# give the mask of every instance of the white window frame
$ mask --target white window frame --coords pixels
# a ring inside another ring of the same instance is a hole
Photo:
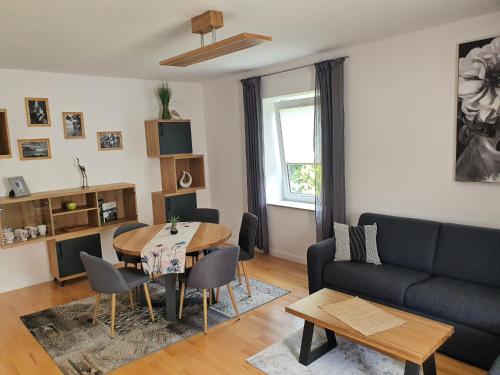
[[[290,185],[288,167],[285,159],[280,112],[280,110],[285,109],[303,107],[314,106],[314,97],[308,97],[306,98],[279,101],[274,104],[274,109],[276,121],[278,141],[278,145],[280,157],[280,162],[282,173],[282,193],[284,200],[305,203],[314,203],[315,199],[315,195],[295,193],[290,190]],[[299,164],[309,164],[307,163],[296,163]]]

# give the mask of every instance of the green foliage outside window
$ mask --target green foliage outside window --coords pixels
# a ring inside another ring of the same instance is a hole
[[[292,193],[298,194],[313,195],[315,194],[315,189],[316,175],[320,176],[320,165],[310,164],[288,163],[287,166],[289,179],[290,191]]]

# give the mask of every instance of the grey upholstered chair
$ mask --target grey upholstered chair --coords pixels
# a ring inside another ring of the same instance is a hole
[[[128,224],[118,227],[114,233],[114,238],[115,238],[124,233],[140,228],[149,226],[147,224],[141,223],[131,223],[133,224]],[[118,260],[125,263],[125,268],[129,264],[134,264],[136,269],[138,264],[141,264],[141,258],[136,256],[129,255],[125,255],[118,252],[116,253]]]
[[[256,240],[258,224],[258,217],[250,213],[247,212],[243,214],[240,228],[238,244],[240,248],[239,260],[238,267],[238,272],[239,282],[241,285],[241,279],[240,264],[245,278],[247,293],[250,298],[251,294],[250,280],[247,272],[245,268],[244,262],[248,261],[254,258],[254,251]]]
[[[233,246],[215,251],[205,256],[200,260],[190,269],[184,274],[180,275],[181,287],[179,313],[179,319],[182,319],[183,306],[185,290],[186,286],[192,288],[201,289],[203,296],[204,326],[203,331],[207,335],[208,325],[207,296],[207,291],[216,288],[226,285],[232,302],[233,307],[239,321],[239,313],[230,283],[233,279],[235,274],[240,250],[237,246]]]
[[[117,269],[110,263],[100,258],[90,255],[85,252],[80,252],[80,257],[87,273],[88,279],[93,290],[99,293],[96,297],[96,304],[93,319],[95,325],[101,297],[102,294],[111,294],[111,337],[114,337],[115,314],[116,306],[116,293],[129,292],[131,306],[133,309],[132,289],[143,285],[145,295],[152,321],[154,321],[154,314],[152,308],[148,287],[149,277],[141,271],[133,268],[125,268]]]
[[[193,211],[191,215],[189,215],[188,220],[191,221],[218,224],[220,223],[220,215],[219,210],[210,208],[198,208]],[[202,250],[203,251],[193,252],[186,255],[192,257],[192,264],[198,261],[199,257],[202,253],[206,253],[206,251]]]

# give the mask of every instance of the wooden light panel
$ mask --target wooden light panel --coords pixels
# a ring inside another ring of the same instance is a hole
[[[237,35],[185,53],[162,61],[161,60],[160,65],[167,66],[185,67],[208,60],[229,54],[267,42],[272,41],[272,37],[263,35],[248,33],[242,33]]]

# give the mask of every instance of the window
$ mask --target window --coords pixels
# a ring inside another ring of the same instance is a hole
[[[274,114],[275,112],[280,157],[282,173],[283,195],[285,200],[310,203],[314,202],[315,182],[315,171],[313,141],[314,133],[314,98],[311,97],[307,98],[279,101],[274,103]]]

